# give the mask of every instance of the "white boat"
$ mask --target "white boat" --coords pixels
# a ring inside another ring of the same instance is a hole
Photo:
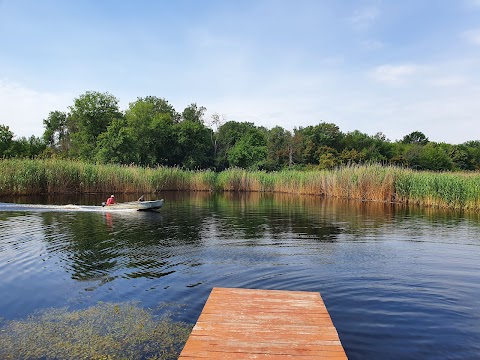
[[[163,205],[164,201],[162,198],[161,200],[143,201],[136,201],[120,203],[113,204],[106,206],[102,204],[106,209],[117,210],[136,210],[140,211],[155,210],[160,209]]]

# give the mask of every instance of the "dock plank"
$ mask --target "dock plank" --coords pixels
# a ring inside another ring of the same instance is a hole
[[[195,326],[179,358],[180,359],[282,359],[299,358],[303,360],[316,359],[348,359],[326,307],[319,293],[312,292],[226,288],[214,288],[211,293]]]

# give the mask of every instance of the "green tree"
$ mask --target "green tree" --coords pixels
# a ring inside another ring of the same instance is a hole
[[[289,165],[292,161],[292,134],[278,125],[267,132],[267,149],[266,166],[267,170],[278,170]]]
[[[119,119],[123,117],[118,107],[118,102],[117,98],[110,94],[91,91],[88,91],[74,100],[74,104],[69,107],[70,111],[70,116],[68,116],[68,131],[70,135],[72,155],[86,160],[90,160],[94,158],[97,147],[97,142],[99,135],[105,132],[114,119]]]
[[[9,157],[11,154],[11,148],[13,141],[13,139],[14,135],[12,131],[10,131],[9,127],[4,125],[0,125],[0,157]]]
[[[372,160],[379,161],[386,161],[393,157],[393,146],[392,142],[388,139],[386,137],[382,132],[378,132],[372,137],[374,141],[373,146],[374,151],[373,152],[377,158],[372,158]]]
[[[134,163],[141,165],[146,165],[150,166],[159,164],[164,165],[179,165],[175,156],[176,142],[174,131],[174,124],[179,123],[180,117],[173,107],[164,99],[150,96],[143,98],[138,98],[136,102],[131,103],[125,115],[128,131],[126,137],[130,142],[131,147],[130,152]]]
[[[57,111],[53,111],[49,113],[48,118],[43,120],[43,122],[45,129],[43,136],[43,140],[46,145],[56,153],[60,153],[68,155],[69,141],[69,136],[67,122],[67,115],[65,112]]]
[[[344,149],[341,156],[344,163],[358,163],[367,161],[378,162],[386,161],[392,157],[392,146],[383,133],[378,133],[373,136],[363,133],[357,130],[344,135],[342,142]]]
[[[252,128],[237,141],[234,146],[229,149],[227,155],[229,166],[254,169],[262,168],[265,162],[267,151],[265,135],[258,129]]]
[[[319,158],[322,154],[320,148],[324,146],[337,150],[337,151],[341,149],[341,142],[344,135],[340,131],[337,125],[330,123],[325,123],[323,122],[315,126],[309,126],[298,130],[302,136],[302,150],[301,150],[303,161],[308,164],[318,164]]]
[[[126,125],[126,121],[122,119],[114,119],[111,124],[107,127],[107,131],[99,135],[97,143],[96,160],[105,163],[114,163],[127,164],[134,163],[136,159],[135,154],[132,150],[135,148],[135,144],[131,136],[131,133]]]
[[[237,166],[245,168],[256,168],[261,167],[265,164],[267,142],[264,130],[257,127],[252,123],[244,122],[242,123],[233,121],[229,121],[218,128],[218,148],[216,162],[217,169],[222,169],[233,166]]]
[[[465,145],[461,144],[459,145],[451,145],[451,148],[449,154],[451,158],[454,165],[454,170],[475,170],[470,168],[469,163],[468,153],[468,149]]]
[[[216,133],[217,142],[217,148],[215,162],[217,169],[222,170],[229,167],[228,156],[227,156],[229,151],[242,136],[244,134],[251,128],[254,127],[253,123],[242,123],[234,121],[227,121],[219,127]]]
[[[371,146],[374,140],[367,134],[361,132],[356,130],[345,134],[342,140],[342,147],[349,150],[355,150],[359,152],[365,148]]]
[[[365,153],[362,152],[355,149],[343,149],[339,156],[339,160],[344,164],[358,164],[362,163],[366,161]]]
[[[294,128],[293,135],[291,141],[291,149],[289,163],[290,166],[301,167],[305,164],[303,155],[304,143],[304,139],[303,128]]]
[[[213,148],[213,158],[215,162],[217,158],[218,149],[219,145],[219,133],[218,129],[226,122],[226,115],[221,115],[217,113],[214,113],[211,117],[211,119],[208,124],[211,129],[212,129],[211,136],[211,140]]]
[[[205,126],[200,120],[191,118],[190,120],[186,120],[174,125],[173,131],[176,138],[176,149],[175,154],[177,163],[189,169],[198,168],[205,168],[213,165],[213,153],[214,149],[211,140],[213,131]]]
[[[453,166],[453,162],[442,143],[440,144],[430,142],[423,147],[419,159],[419,164],[421,168],[426,170],[441,171],[447,171],[452,170]]]
[[[478,140],[476,141],[469,141],[463,144],[462,145],[467,153],[467,160],[466,158],[467,165],[467,169],[470,170],[480,170],[480,141]]]
[[[203,118],[206,110],[206,108],[202,106],[198,107],[196,103],[193,103],[186,107],[182,113],[182,120],[184,121],[199,122],[203,124],[204,122]]]
[[[444,147],[440,144],[430,142],[424,146],[417,144],[409,144],[405,153],[405,158],[407,161],[409,166],[415,169],[421,170],[444,171],[453,169],[453,162]]]
[[[389,159],[390,164],[399,166],[403,166],[405,167],[409,166],[408,161],[405,155],[407,152],[407,148],[411,147],[413,145],[409,144],[405,144],[401,141],[397,141],[391,144],[391,155]]]
[[[33,135],[28,138],[22,137],[18,139],[14,139],[11,145],[11,155],[16,157],[29,158],[34,158],[42,154],[46,148],[45,143],[42,138],[36,137]]]
[[[340,163],[340,159],[338,158],[338,154],[336,150],[330,147],[326,146],[321,146],[318,151],[319,155],[319,168],[322,169],[332,169],[339,165]]]
[[[422,132],[418,131],[414,131],[414,132],[404,136],[402,140],[403,144],[411,144],[426,145],[429,141],[427,137]]]

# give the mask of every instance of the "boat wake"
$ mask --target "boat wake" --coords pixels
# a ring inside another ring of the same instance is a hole
[[[71,204],[65,205],[53,205],[31,204],[0,203],[0,211],[31,211],[46,212],[50,211],[61,212],[136,212],[136,209],[119,208],[98,206],[78,205]]]

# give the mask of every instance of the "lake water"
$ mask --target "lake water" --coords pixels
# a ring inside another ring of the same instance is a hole
[[[64,211],[54,205],[73,203],[84,205],[98,204],[105,199],[97,197],[72,197],[32,199],[20,198],[0,200],[20,203],[35,202],[50,205],[45,207],[0,204],[0,316],[6,320],[27,318],[40,309],[57,308],[82,309],[103,302],[137,301],[144,308],[155,308],[162,302],[183,304],[178,319],[194,324],[210,292],[213,287],[237,287],[321,292],[349,359],[480,359],[480,215],[407,208],[390,205],[327,200],[315,197],[252,194],[248,195],[164,193],[165,205],[158,213],[85,211],[81,209]],[[120,202],[133,199],[119,194]]]

